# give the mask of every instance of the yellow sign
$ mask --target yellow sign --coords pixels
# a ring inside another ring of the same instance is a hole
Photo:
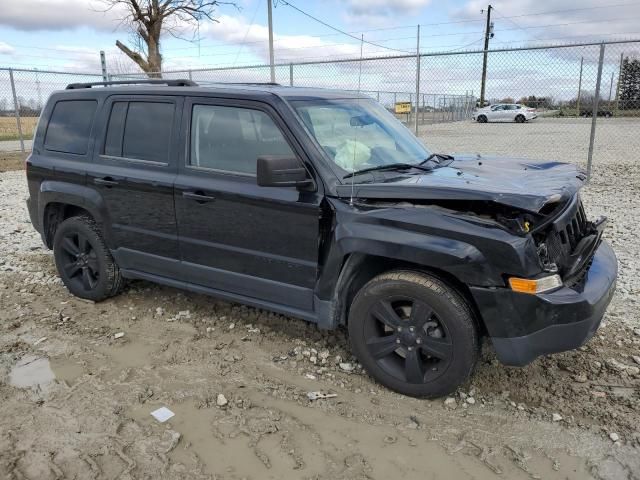
[[[395,113],[398,114],[406,114],[411,113],[411,102],[396,102],[395,105]]]

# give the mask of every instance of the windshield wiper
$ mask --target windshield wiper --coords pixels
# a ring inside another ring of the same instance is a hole
[[[420,164],[398,163],[392,163],[394,164],[381,165],[367,168],[355,171],[343,176],[343,179],[349,178],[357,175],[369,172],[378,171],[389,171],[398,170],[417,169],[423,171],[431,171],[431,168],[423,166]]]
[[[425,159],[419,163],[419,165],[423,165],[429,162],[432,162],[436,164],[436,165],[440,165],[441,162],[440,159],[453,161],[454,157],[450,155],[446,154],[436,153],[432,153]]]

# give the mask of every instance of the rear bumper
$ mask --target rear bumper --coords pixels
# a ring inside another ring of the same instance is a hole
[[[485,323],[498,357],[502,363],[512,366],[524,366],[539,356],[578,348],[591,338],[599,326],[606,309],[614,293],[617,274],[617,262],[614,252],[605,241],[598,248],[581,287],[565,287],[547,294],[531,295],[514,292],[506,288],[492,289],[474,287],[471,290]]]

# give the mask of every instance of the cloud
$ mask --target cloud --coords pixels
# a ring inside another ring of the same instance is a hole
[[[25,31],[58,31],[74,29],[82,27],[90,27],[95,29],[113,31],[118,25],[121,11],[117,7],[105,12],[105,3],[98,0],[4,0],[0,14],[0,25],[6,26]]]
[[[15,53],[15,49],[10,45],[5,42],[0,42],[0,55],[11,55]]]
[[[411,15],[415,15],[421,9],[430,4],[431,0],[346,0],[344,3],[346,6],[345,20],[349,23],[354,23],[372,25],[378,25],[389,22],[390,17],[405,17]]]
[[[617,6],[606,7],[601,0],[566,0],[562,2],[555,0],[495,0],[492,4],[495,8],[491,18],[495,24],[493,45],[499,45],[499,42],[507,40],[516,33],[531,41],[543,41],[549,43],[560,43],[581,41],[627,39],[640,33],[638,22],[640,15],[640,3],[621,3]],[[463,6],[452,11],[452,18],[463,20],[475,20],[483,18],[480,11],[487,8],[487,0],[469,0]]]
[[[274,33],[274,40],[276,63],[291,62],[322,58],[351,58],[360,56],[360,45],[355,42],[339,36],[322,38],[305,35],[286,35]],[[201,35],[217,40],[238,45],[243,44],[243,51],[252,53],[265,62],[269,60],[268,49],[268,27],[260,24],[250,24],[243,17],[239,16],[220,15],[219,23],[202,25],[201,30]],[[377,55],[381,53],[379,48],[365,44],[363,50],[365,56]],[[229,58],[230,63],[234,58]],[[381,52],[388,54],[392,52]]]

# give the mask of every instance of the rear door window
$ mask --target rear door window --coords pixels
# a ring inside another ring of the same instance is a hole
[[[97,107],[97,101],[93,100],[66,100],[56,102],[50,118],[45,136],[44,145],[46,150],[79,155],[84,155],[87,153],[89,141]]]
[[[174,119],[175,107],[174,103],[164,102],[130,101],[132,102],[113,102],[107,129],[104,148],[104,155],[137,160],[156,162],[165,164],[169,163],[169,155]]]

